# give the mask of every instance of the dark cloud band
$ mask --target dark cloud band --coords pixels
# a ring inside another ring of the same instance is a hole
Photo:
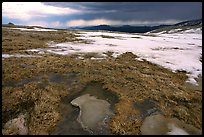
[[[119,20],[123,21],[128,20],[153,21],[168,20],[172,19],[177,20],[186,20],[193,19],[202,18],[202,3],[200,2],[75,2],[77,3],[72,2],[68,2],[56,3],[48,2],[50,3],[44,3],[50,5],[64,7],[69,7],[74,8],[79,10],[83,10],[82,14],[76,15],[77,18],[81,19],[90,20],[94,19],[101,18],[112,20]]]

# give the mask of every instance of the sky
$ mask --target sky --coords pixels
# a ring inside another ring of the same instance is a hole
[[[2,2],[2,24],[6,24],[10,22],[19,25],[40,26],[44,27],[57,28],[63,28],[88,26],[99,25],[129,25],[142,26],[149,25],[151,26],[165,24],[174,24],[183,21],[202,18],[202,2]]]

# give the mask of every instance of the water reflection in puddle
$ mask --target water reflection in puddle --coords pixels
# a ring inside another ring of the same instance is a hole
[[[74,99],[80,96],[87,94],[89,94],[98,98],[99,99],[107,101],[111,105],[110,107],[113,112],[114,112],[114,104],[115,104],[119,101],[118,96],[102,88],[102,84],[101,84],[97,82],[92,82],[88,84],[87,84],[85,88],[80,91],[79,91],[74,92],[66,97],[63,98],[60,107],[62,118],[58,123],[55,129],[51,134],[58,135],[89,135],[93,134],[100,135],[106,135],[111,134],[109,130],[109,128],[101,128],[100,131],[92,132],[92,133],[87,131],[83,129],[79,122],[77,120],[80,110],[78,107],[76,107],[72,106],[70,102]]]
[[[87,131],[83,129],[81,125],[77,120],[78,116],[79,116],[80,110],[78,107],[71,105],[71,101],[78,97],[87,94],[91,94],[89,95],[94,96],[98,99],[107,101],[110,105],[110,109],[114,114],[114,106],[119,100],[116,94],[113,93],[102,88],[102,84],[98,82],[92,82],[88,84],[80,91],[74,91],[67,96],[63,98],[62,99],[59,109],[60,109],[62,118],[61,119],[57,124],[53,132],[49,133],[51,134],[60,135],[84,135],[99,134],[104,135],[111,134],[109,130],[108,126],[105,127],[100,129],[101,130],[93,133]],[[3,83],[4,88],[5,87],[18,87],[22,86],[31,82],[38,82],[40,87],[44,88],[45,87],[50,83],[48,82],[62,84],[67,86],[68,87],[74,83],[78,83],[79,81],[79,73],[68,73],[64,74],[54,73],[49,73],[43,75],[37,76],[30,78],[24,79],[20,81],[14,81],[16,80],[11,81],[7,81]],[[110,118],[106,120],[104,120],[106,124],[108,125],[108,121]],[[46,77],[47,81],[45,79]]]

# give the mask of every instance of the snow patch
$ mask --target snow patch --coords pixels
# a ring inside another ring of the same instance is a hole
[[[85,58],[80,56],[79,55],[78,59],[82,59],[83,60]]]
[[[197,86],[198,86],[198,84],[196,80],[194,79],[196,78],[190,77],[189,77],[186,82],[193,84]]]
[[[34,29],[22,28],[10,28],[13,29],[17,29],[23,31],[58,31],[53,29],[49,29],[37,28],[35,27]]]
[[[193,33],[202,34],[202,32],[201,28],[196,28],[198,29],[189,29],[183,32],[186,33]]]
[[[89,59],[94,60],[100,60],[105,58],[100,58],[92,57]]]
[[[2,58],[9,58],[14,57],[18,58],[25,57],[43,57],[41,56],[37,56],[29,55],[15,54],[12,55],[8,54],[2,54]]]
[[[143,61],[143,59],[139,58],[134,58],[139,61]]]
[[[69,42],[63,43],[57,43],[59,44],[51,43],[50,45],[50,49],[47,49],[46,51],[57,54],[64,55],[75,53],[84,53],[95,52],[101,54],[108,51],[113,52],[112,57],[116,57],[121,54],[127,52],[131,52],[136,55],[141,59],[138,60],[144,59],[151,62],[162,66],[171,70],[175,72],[178,70],[185,70],[188,74],[188,78],[189,76],[188,82],[196,84],[195,79],[198,75],[202,75],[202,63],[199,59],[202,54],[202,49],[199,47],[202,47],[202,31],[199,27],[199,29],[192,29],[187,31],[182,31],[170,34],[164,33],[157,34],[153,37],[151,36],[147,36],[139,34],[125,34],[105,32],[86,32],[80,33],[78,38],[93,41],[89,44],[79,43],[73,43]],[[100,35],[104,35],[124,38],[122,39],[108,39],[104,40]],[[132,37],[140,37],[140,39],[132,39]],[[108,46],[110,45],[118,45],[116,46]],[[60,48],[62,50],[56,50]]]
[[[175,33],[183,29],[174,29],[172,30],[171,30],[167,33]]]

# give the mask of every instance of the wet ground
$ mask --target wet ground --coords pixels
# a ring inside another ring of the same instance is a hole
[[[75,121],[80,112],[79,108],[70,105],[70,101],[84,94],[91,94],[100,99],[108,101],[111,105],[111,109],[116,111],[110,122],[110,127],[112,134],[136,135],[140,134],[140,128],[142,124],[142,120],[147,116],[162,111],[167,117],[175,117],[184,122],[192,125],[200,129],[202,128],[202,78],[197,82],[201,84],[198,86],[187,84],[188,88],[183,85],[187,78],[185,73],[174,73],[159,66],[145,60],[141,61],[135,60],[136,56],[129,52],[127,52],[116,58],[112,58],[110,53],[109,58],[102,60],[92,60],[91,56],[95,58],[98,56],[91,54],[82,55],[84,59],[75,59],[79,56],[63,56],[51,54],[44,54],[42,58],[8,58],[2,59],[3,66],[2,71],[2,124],[9,120],[17,117],[21,113],[29,113],[30,117],[29,124],[29,134],[33,135],[45,133],[56,134],[90,134],[82,129],[80,124]],[[30,33],[6,29],[4,28],[2,32],[3,37],[2,44],[2,53],[7,54],[21,54],[34,55],[38,53],[26,51],[30,49],[49,48],[47,43],[51,41],[56,43],[69,42],[80,42],[73,33],[67,34],[62,31],[54,32],[34,32]],[[85,85],[91,81],[100,81],[104,83],[104,87],[120,96],[120,100],[117,104],[118,98],[110,92],[105,92],[102,88],[102,84],[92,84],[92,86]],[[4,134],[15,135],[19,133],[10,133],[8,129],[2,128]],[[76,87],[84,84],[84,88],[79,90]],[[108,130],[104,130],[101,134],[108,134]],[[78,74],[70,72],[79,72]],[[62,119],[59,118],[62,114]]]
[[[61,103],[60,108],[62,115],[62,119],[58,122],[55,130],[50,134],[59,135],[89,135],[93,134],[104,135],[111,134],[108,128],[104,128],[97,132],[91,132],[93,133],[84,130],[81,126],[79,122],[77,120],[80,110],[79,108],[72,105],[71,104],[70,102],[74,99],[82,95],[87,94],[93,95],[99,99],[105,100],[111,104],[111,110],[114,110],[114,104],[118,102],[119,100],[117,96],[109,91],[106,90],[102,88],[102,84],[97,82],[92,82],[88,84],[80,91],[76,91],[71,94],[67,96],[62,99],[62,105]]]
[[[5,81],[2,85],[4,87],[11,87],[13,88],[18,87],[22,87],[27,84],[34,82],[37,82],[39,87],[43,89],[51,83],[55,83],[62,84],[66,85],[66,87],[70,87],[73,83],[78,82],[78,73],[67,73],[63,74],[57,73],[47,73],[47,74],[35,76],[30,78],[28,78],[21,80],[18,81],[16,80]],[[20,111],[26,112],[27,111],[31,109],[34,105],[34,103],[30,101],[26,101],[19,104],[19,106],[23,106],[22,107],[20,110],[16,109],[7,108],[7,110],[2,113],[3,121],[2,125],[4,125],[7,121],[12,119],[20,113]],[[8,102],[9,104],[9,99]]]
[[[40,75],[29,78],[28,78],[18,81],[15,80],[5,81],[3,84],[4,87],[19,87],[27,84],[33,82],[38,82],[40,87],[42,88],[46,87],[48,84],[48,82],[63,84],[67,85],[68,86],[72,84],[73,82],[77,82],[78,80],[77,75],[79,74],[75,73],[68,73],[64,74],[56,73],[49,73],[42,75],[42,74]]]
[[[162,112],[159,108],[158,104],[156,103],[159,103],[150,99],[146,99],[140,102],[135,102],[134,104],[134,108],[138,110],[139,110],[140,114],[141,115],[136,116],[140,119],[143,120],[148,116],[156,114],[162,114]]]

